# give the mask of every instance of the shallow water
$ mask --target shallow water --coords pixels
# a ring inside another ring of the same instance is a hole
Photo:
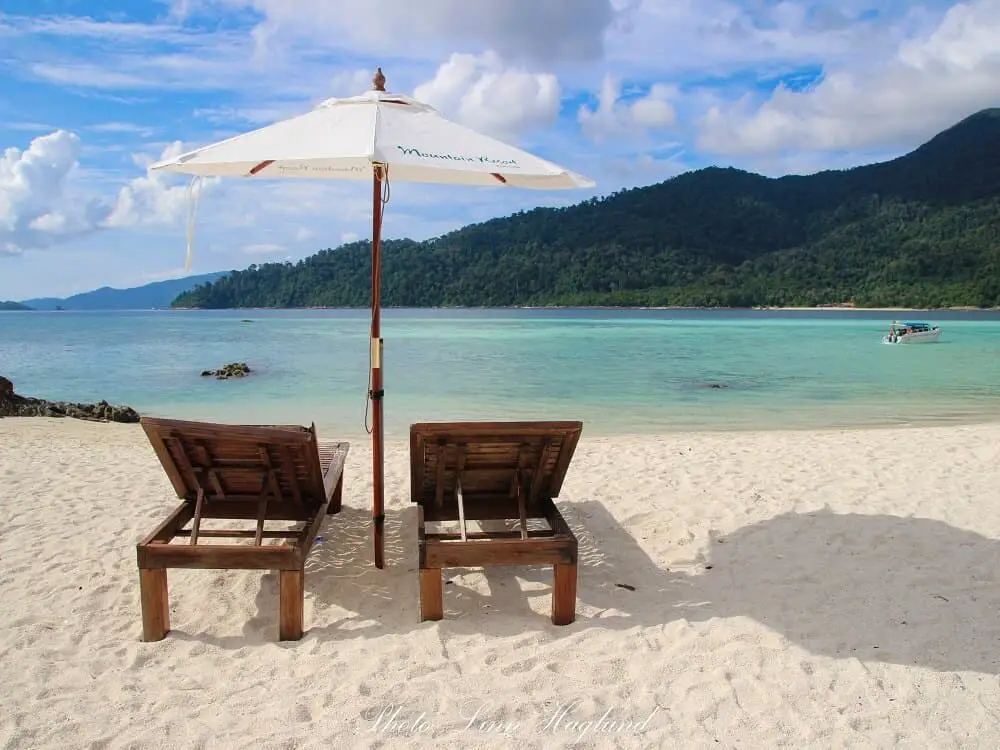
[[[585,420],[587,435],[633,434],[696,429],[767,429],[978,421],[1000,419],[1000,313],[939,312],[908,315],[942,325],[941,342],[916,346],[886,346],[880,340],[895,313],[844,311],[653,310],[476,310],[387,310],[383,316],[386,427],[389,436],[401,437],[416,420],[545,418]],[[54,312],[0,313],[0,373],[13,380],[19,393],[61,400],[106,400],[132,405],[144,414],[249,422],[314,422],[323,430],[350,436],[364,435],[368,364],[368,312],[364,310]],[[231,361],[247,361],[256,373],[243,381],[217,381],[198,374]]]

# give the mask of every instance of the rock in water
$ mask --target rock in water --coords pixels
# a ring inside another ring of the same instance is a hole
[[[140,416],[132,407],[110,404],[106,401],[101,401],[95,404],[84,404],[68,402],[55,402],[19,395],[14,392],[13,385],[10,380],[0,376],[0,417],[29,417],[33,416],[54,417],[69,417],[92,421],[135,423],[139,421]]]
[[[218,379],[240,378],[248,376],[252,371],[244,361],[237,363],[230,363],[217,370],[206,370],[201,372],[202,377],[214,376]]]

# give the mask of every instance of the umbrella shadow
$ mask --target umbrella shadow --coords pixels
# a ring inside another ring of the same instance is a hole
[[[935,520],[887,515],[836,514],[828,509],[811,513],[786,513],[741,528],[729,536],[712,535],[708,552],[701,560],[706,572],[690,577],[687,598],[670,604],[691,622],[719,617],[748,616],[817,655],[920,666],[944,672],[961,671],[1000,674],[1000,620],[995,616],[1000,606],[1000,541]]]
[[[378,571],[373,564],[373,540],[371,530],[371,512],[345,506],[340,512],[325,519],[305,565],[305,592],[307,608],[304,636],[332,637],[338,634],[343,637],[404,631],[403,623],[416,622],[416,608],[410,620],[396,614],[408,597],[416,601],[413,586],[417,573],[404,575],[402,571],[408,551],[393,513],[387,512],[385,543],[386,568]],[[264,643],[293,648],[298,641],[278,641],[279,577],[277,571],[265,571],[261,576],[254,603],[254,613],[244,622],[240,636],[214,636],[208,624],[194,633],[172,628],[169,637],[181,640],[195,641],[221,648],[236,650],[252,645]],[[314,610],[336,608],[341,615],[333,625],[311,629],[308,607],[311,598]],[[416,571],[416,558],[414,550],[412,568]]]
[[[551,566],[494,566],[483,569],[445,569],[445,620],[421,623],[419,614],[415,507],[389,511],[386,526],[386,568],[373,567],[370,512],[349,508],[328,519],[306,566],[306,596],[313,604],[304,638],[341,640],[410,633],[433,627],[441,638],[473,634],[503,637],[535,632],[557,639],[591,628],[613,630],[660,626],[677,621],[700,623],[717,618],[749,617],[815,655],[920,666],[944,672],[961,671],[1000,674],[1000,620],[994,615],[1000,608],[1000,541],[935,520],[887,515],[836,514],[829,511],[782,514],[741,528],[726,536],[712,535],[705,552],[689,562],[684,571],[671,571],[656,563],[600,502],[559,503],[579,542],[577,621],[567,626],[553,626],[548,615],[552,579]],[[245,638],[218,639],[199,633],[197,639],[227,648],[240,648],[257,641],[273,642],[276,635],[277,575],[265,574],[257,599],[257,613],[244,627]],[[485,576],[487,592],[462,585],[466,572]],[[310,620],[325,619],[327,624],[310,627]],[[333,616],[316,617],[323,610],[332,610]]]

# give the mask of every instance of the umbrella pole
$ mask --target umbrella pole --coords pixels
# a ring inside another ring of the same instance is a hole
[[[384,463],[383,408],[382,343],[380,327],[380,293],[381,279],[380,254],[382,211],[382,165],[375,165],[373,171],[373,210],[371,328],[371,383],[369,396],[372,401],[373,505],[374,563],[378,569],[384,568]]]

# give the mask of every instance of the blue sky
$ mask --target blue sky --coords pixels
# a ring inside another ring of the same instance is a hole
[[[560,205],[663,179],[707,165],[732,165],[772,175],[846,167],[900,155],[979,108],[1000,105],[1000,0],[953,2],[740,0],[264,0],[5,0],[0,8],[0,300],[66,295],[103,285],[130,286],[183,275],[187,180],[145,170],[155,160],[302,112],[328,97],[355,95],[368,88],[375,65],[383,66],[390,90],[414,94],[453,118],[596,179],[596,191],[539,192],[396,184],[385,219],[386,236],[427,238],[475,221],[538,205]],[[356,183],[224,180],[206,189],[197,209],[193,273],[299,258],[370,233],[369,193]]]

